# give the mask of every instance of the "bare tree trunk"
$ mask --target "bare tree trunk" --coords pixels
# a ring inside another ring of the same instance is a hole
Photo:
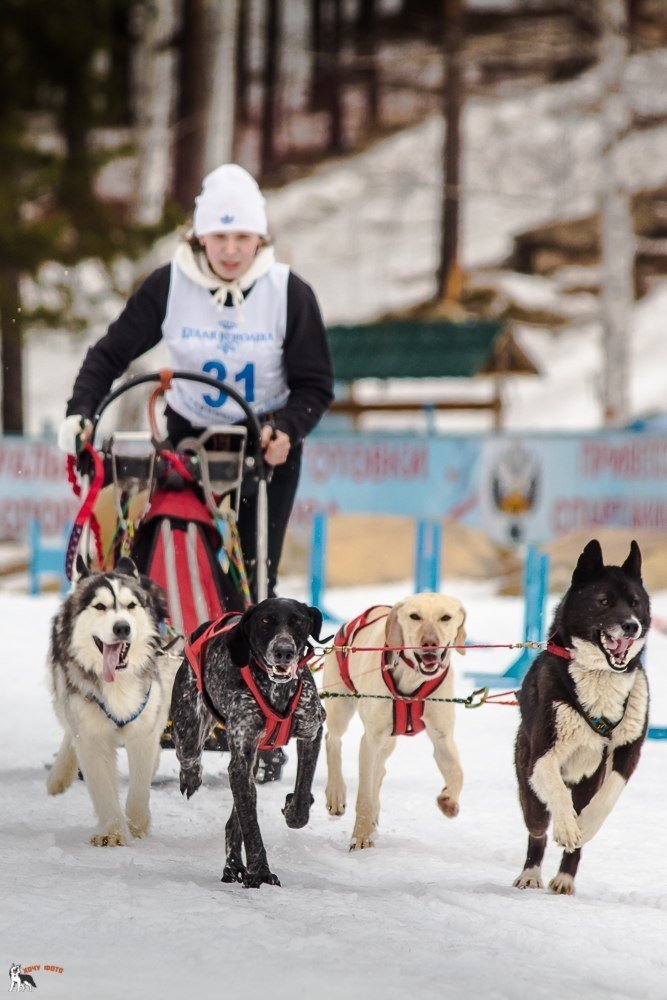
[[[630,125],[630,116],[624,94],[624,71],[628,48],[626,8],[623,0],[605,0],[599,7],[601,31],[601,67],[603,79],[602,116],[603,139],[602,144],[601,238],[602,273],[602,308],[604,343],[603,382],[604,421],[606,425],[621,425],[627,422],[629,414],[629,329],[634,296],[633,275],[635,244],[629,194],[622,180],[619,162],[619,146]]]
[[[445,137],[443,155],[443,183],[441,225],[440,260],[438,272],[437,297],[439,301],[459,301],[461,289],[461,275],[459,261],[460,195],[460,124],[463,96],[462,55],[464,32],[463,0],[442,0],[444,64],[444,94],[443,109],[445,120]]]
[[[249,31],[248,26],[248,5],[247,0],[240,0],[237,23],[236,53],[235,58],[236,69],[235,110],[236,122],[247,124],[250,118],[249,97],[249,82],[250,72],[248,54]]]
[[[139,224],[152,225],[161,219],[170,181],[171,147],[170,128],[174,102],[175,58],[172,42],[177,22],[177,0],[155,0],[150,4],[139,4],[136,9],[139,20],[139,35],[135,61],[136,95],[136,131],[138,152],[137,173],[133,211],[133,221]]]
[[[281,41],[281,0],[267,0],[267,12],[265,30],[265,37],[262,110],[260,144],[260,169],[262,178],[269,176],[275,169],[277,165],[276,140],[276,112],[278,93],[277,94],[279,72],[278,57]]]
[[[209,172],[222,163],[232,161],[234,145],[235,101],[236,57],[238,23],[240,7],[240,0],[209,0],[209,35],[213,48],[207,120],[205,160],[205,172]]]
[[[309,107],[312,112],[321,110],[324,105],[324,89],[326,85],[326,62],[324,38],[324,21],[323,12],[324,0],[311,0],[310,5],[311,14],[310,23],[310,47],[312,55],[312,64],[309,101]]]
[[[344,151],[343,96],[343,91],[341,65],[341,56],[343,33],[343,0],[330,0],[330,14],[328,28],[326,32],[327,43],[326,48],[326,83],[324,97],[329,116],[329,152],[340,153]]]
[[[181,20],[180,45],[180,57],[178,69],[178,78],[180,85],[175,142],[174,196],[184,211],[191,211],[195,197],[199,192],[204,171],[205,131],[206,118],[203,94],[210,54],[207,36],[206,0],[183,0],[183,14]]]
[[[376,0],[359,0],[359,4],[356,27],[357,31],[357,50],[361,65],[361,78],[363,82],[366,101],[367,119],[371,128],[376,128],[379,122],[380,108],[379,83],[376,56],[377,15]]]
[[[2,427],[4,433],[22,434],[24,429],[23,416],[23,383],[22,328],[18,269],[10,266],[4,266],[0,271],[0,329],[2,360]]]

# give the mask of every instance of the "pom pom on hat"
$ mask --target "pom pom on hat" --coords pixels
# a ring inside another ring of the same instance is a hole
[[[204,178],[201,193],[196,197],[193,223],[195,236],[201,236],[212,233],[225,232],[246,232],[266,236],[268,231],[268,226],[265,205],[265,199],[253,177],[243,168],[236,164],[224,164],[211,172]]]

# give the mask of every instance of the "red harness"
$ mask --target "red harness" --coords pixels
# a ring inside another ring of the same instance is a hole
[[[425,727],[423,719],[424,699],[433,693],[444,681],[449,671],[449,667],[438,677],[424,681],[411,695],[403,695],[397,688],[390,668],[391,650],[384,650],[381,654],[381,667],[383,679],[393,698],[393,723],[392,736],[406,735],[411,736],[423,731]],[[370,618],[371,613],[383,606],[372,606],[352,621],[341,627],[334,639],[334,646],[342,680],[351,692],[359,694],[351,678],[349,670],[349,649],[341,648],[352,646],[359,632],[369,625],[387,617],[390,612],[386,611],[374,618]],[[401,651],[400,656],[411,668],[416,669],[411,661]]]
[[[557,645],[551,641],[548,641],[546,651],[561,658],[569,661],[573,658],[570,650],[564,647]]]
[[[273,749],[286,745],[290,739],[295,713],[301,697],[304,681],[301,679],[284,715],[279,714],[267,703],[254,678],[249,664],[242,667],[240,672],[243,680],[250,691],[265,720],[264,730],[260,739],[259,750]],[[237,625],[240,616],[239,612],[226,612],[222,617],[213,622],[194,640],[185,640],[184,653],[195,675],[198,690],[203,694],[209,709],[224,727],[226,721],[220,718],[213,710],[205,691],[203,675],[203,664],[207,645],[214,638],[228,632]]]

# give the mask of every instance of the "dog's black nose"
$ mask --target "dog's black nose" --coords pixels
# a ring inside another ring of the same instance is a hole
[[[641,631],[641,626],[635,619],[631,619],[624,622],[622,625],[624,635],[633,638],[637,637]]]
[[[272,655],[275,663],[281,663],[292,660],[295,654],[295,650],[293,645],[288,643],[276,643],[272,649]]]
[[[120,619],[113,624],[113,635],[120,641],[126,641],[129,639],[131,630],[129,623]]]

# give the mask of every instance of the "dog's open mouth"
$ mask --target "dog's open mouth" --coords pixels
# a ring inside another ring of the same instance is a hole
[[[287,662],[278,664],[267,664],[268,669],[271,676],[274,681],[279,683],[283,683],[296,677],[298,669],[298,659]]]
[[[427,675],[432,675],[436,673],[445,666],[445,657],[447,649],[421,649],[419,652],[415,651],[415,657],[420,673]]]
[[[95,643],[103,658],[103,677],[106,682],[113,682],[115,679],[115,671],[127,668],[128,657],[131,643],[123,641],[111,644],[103,643],[97,636],[93,636]]]
[[[604,652],[608,662],[612,669],[619,670],[625,669],[635,637],[620,636],[616,636],[604,631],[600,631],[600,644]]]

